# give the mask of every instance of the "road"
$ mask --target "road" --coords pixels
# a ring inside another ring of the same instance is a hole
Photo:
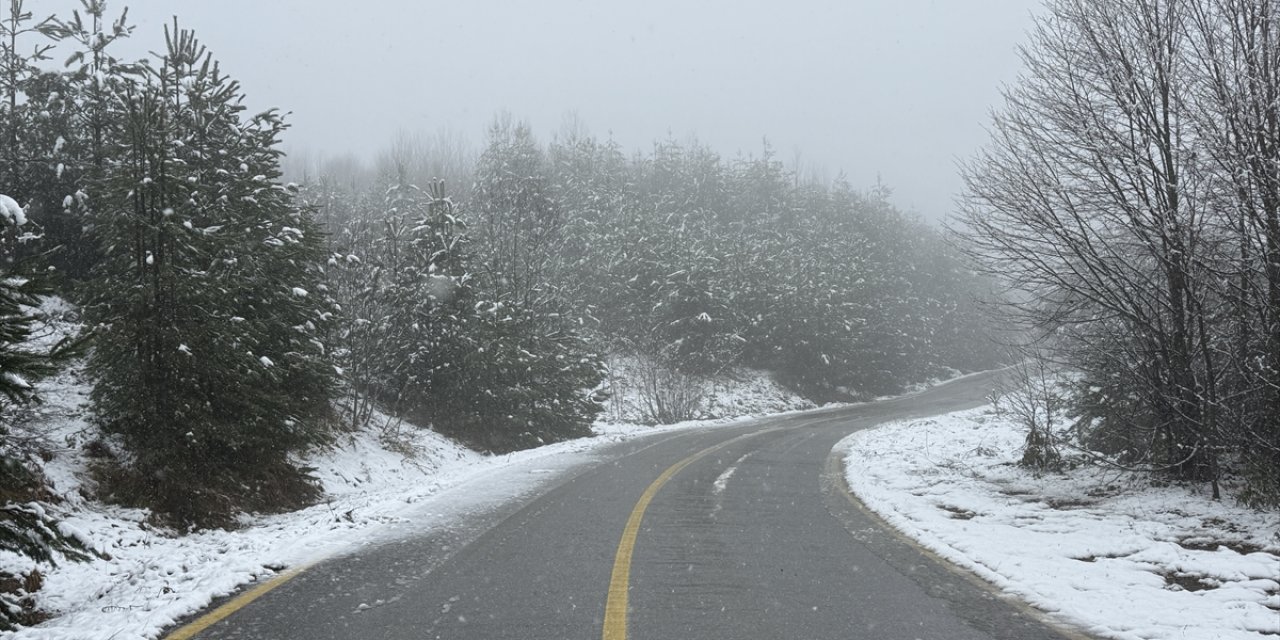
[[[815,639],[848,638],[949,640],[1082,638],[1081,634],[1048,626],[1036,614],[931,556],[891,531],[848,496],[832,447],[851,432],[894,419],[924,416],[981,405],[993,386],[991,375],[965,378],[911,397],[761,420],[743,425],[651,436],[616,445],[532,496],[473,517],[460,526],[410,537],[313,566],[194,636],[203,639],[534,639]]]

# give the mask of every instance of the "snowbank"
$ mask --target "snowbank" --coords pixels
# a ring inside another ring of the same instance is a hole
[[[1147,476],[1091,467],[1039,477],[1015,465],[1024,439],[1019,429],[988,407],[934,418],[896,423],[854,434],[837,446],[837,453],[845,456],[847,479],[853,493],[893,526],[931,550],[1054,616],[1101,636],[1120,639],[1181,640],[1260,640],[1280,634],[1280,516],[1212,500],[1190,488],[1154,485]]]

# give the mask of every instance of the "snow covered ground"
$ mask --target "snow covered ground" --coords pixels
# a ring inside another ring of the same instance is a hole
[[[836,448],[846,459],[847,481],[855,494],[893,526],[931,550],[1060,619],[1098,635],[1116,639],[1205,640],[1262,640],[1280,635],[1280,514],[1257,512],[1185,487],[1156,485],[1146,476],[1087,466],[1062,474],[1037,475],[1016,466],[1024,436],[1014,424],[986,408],[926,419],[894,423],[852,435]]]

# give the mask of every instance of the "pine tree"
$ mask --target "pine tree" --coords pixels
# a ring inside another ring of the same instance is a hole
[[[562,264],[565,220],[555,200],[545,156],[526,124],[500,120],[490,130],[488,146],[478,161],[471,213],[475,214],[475,268],[484,274],[477,284],[476,302],[465,316],[464,328],[454,346],[460,358],[448,372],[438,372],[434,381],[437,428],[454,429],[467,441],[490,450],[511,450],[588,434],[590,421],[601,408],[589,395],[603,375],[598,356],[592,353],[578,328],[579,313],[570,308],[553,278]]]
[[[262,510],[297,505],[315,497],[317,488],[287,456],[322,436],[334,374],[320,338],[333,311],[320,279],[321,237],[308,212],[295,206],[291,188],[280,184],[278,139],[285,126],[275,110],[244,118],[239,85],[225,76],[193,35],[175,26],[166,30],[167,51],[156,68],[145,67],[121,88],[122,114],[103,179],[95,186],[97,227],[105,260],[92,283],[94,294],[90,312],[102,334],[89,366],[95,380],[94,407],[106,430],[120,435],[129,451],[127,466],[112,485],[118,499],[143,502],[180,525],[221,525],[238,509]]]
[[[409,183],[403,173],[396,174],[385,192],[385,230],[377,251],[381,272],[368,292],[380,301],[360,330],[377,336],[378,366],[371,369],[381,400],[399,411],[478,448],[491,451],[508,451],[590,434],[589,425],[600,406],[589,395],[601,378],[600,363],[577,333],[563,328],[563,319],[545,316],[545,309],[506,301],[509,291],[484,289],[471,274],[475,263],[465,226],[439,181],[425,191]]]
[[[563,221],[558,208],[553,201],[544,156],[527,123],[513,123],[507,118],[496,121],[490,128],[488,146],[481,155],[477,166],[472,209],[476,219],[472,227],[477,240],[476,248],[486,280],[486,287],[499,293],[506,300],[523,305],[540,304],[548,299],[546,276],[557,255]]]
[[[39,64],[47,59],[53,46],[50,41],[33,46],[30,53],[22,53],[25,38],[34,35],[53,36],[56,32],[56,23],[52,17],[36,20],[30,12],[25,10],[23,0],[8,0],[8,15],[0,19],[0,122],[3,126],[0,154],[0,174],[8,186],[6,190],[10,196],[25,200],[24,190],[30,186],[25,169],[42,150],[33,149],[26,145],[23,134],[27,127],[32,108],[26,102],[25,90],[29,82],[40,74]]]
[[[70,19],[54,21],[52,33],[62,47],[72,48],[61,73],[44,73],[29,93],[31,103],[41,105],[35,110],[50,122],[39,129],[45,132],[37,147],[48,151],[42,183],[45,192],[34,201],[42,207],[40,213],[47,245],[54,248],[48,258],[49,264],[60,274],[77,282],[85,280],[101,256],[92,235],[92,210],[87,185],[100,180],[106,167],[107,135],[116,110],[113,98],[124,75],[136,70],[135,65],[117,58],[113,53],[114,45],[129,36],[133,29],[127,22],[127,7],[113,21],[108,18],[105,0],[81,0],[81,8],[72,12]]]
[[[374,377],[383,385],[380,391],[383,401],[416,416],[432,417],[436,397],[442,393],[436,386],[437,372],[459,367],[458,349],[469,320],[474,316],[475,291],[469,270],[468,241],[459,220],[454,215],[452,201],[445,196],[443,182],[434,182],[427,192],[408,182],[404,173],[399,173],[386,192],[385,230],[378,257],[382,265],[376,285],[369,293],[379,299],[381,312],[371,320],[370,329],[381,338],[376,346],[379,364]]]
[[[40,67],[49,57],[57,31],[56,23],[51,16],[37,21],[30,12],[25,10],[23,0],[8,0],[8,13],[0,19],[0,144],[0,188],[23,207],[40,211],[45,203],[42,193],[51,181],[49,157],[56,156],[58,151],[49,139],[52,128],[48,121],[57,117],[62,105],[47,99],[48,78]],[[5,243],[5,258],[11,260],[31,254],[32,243]],[[29,224],[24,231],[30,235],[39,235],[39,224]],[[25,50],[30,38],[38,38],[38,43]],[[17,228],[9,225],[4,231],[10,234]]]
[[[604,376],[601,362],[578,333],[567,328],[552,326],[528,308],[492,301],[477,302],[475,316],[467,319],[453,344],[451,366],[437,370],[431,387],[435,392],[433,407],[437,429],[487,451],[504,452],[590,435],[590,424],[601,409],[599,398],[592,393]]]
[[[0,196],[0,551],[16,553],[38,561],[52,563],[59,559],[84,560],[84,546],[63,534],[42,503],[53,500],[31,451],[15,441],[9,407],[39,402],[35,381],[56,371],[61,361],[75,354],[82,341],[61,342],[51,349],[34,347],[30,342],[41,295],[48,293],[44,282],[32,272],[28,258],[45,247],[38,242],[40,227],[30,215],[43,222],[51,183],[62,176],[52,161],[59,152],[50,136],[67,103],[58,97],[59,76],[40,71],[38,64],[46,60],[50,45],[44,39],[56,36],[52,17],[36,21],[20,0],[11,0],[0,24],[0,141],[0,183],[6,193]],[[33,594],[6,590],[0,593],[0,630],[8,630],[24,622],[33,605]],[[39,36],[42,42],[25,54],[20,50],[29,36]]]

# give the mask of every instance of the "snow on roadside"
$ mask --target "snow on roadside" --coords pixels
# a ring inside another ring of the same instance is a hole
[[[324,485],[327,498],[320,504],[288,514],[244,516],[237,531],[207,530],[184,536],[148,524],[147,511],[104,504],[89,498],[85,445],[98,435],[86,421],[88,387],[80,370],[73,368],[39,384],[45,402],[24,419],[23,429],[45,442],[45,472],[63,501],[48,508],[67,528],[108,558],[82,563],[64,563],[52,569],[16,555],[0,553],[0,568],[18,574],[37,567],[45,576],[38,603],[55,618],[4,636],[16,640],[138,640],[157,637],[167,627],[248,583],[270,578],[280,571],[412,533],[455,526],[471,513],[481,512],[532,491],[601,454],[607,445],[650,434],[739,423],[775,408],[805,408],[806,403],[764,379],[749,378],[738,386],[723,385],[718,392],[727,417],[656,427],[627,424],[597,424],[595,436],[502,456],[481,455],[433,432],[375,414],[369,429],[340,437],[334,447],[303,459]],[[47,303],[45,312],[74,314]]]
[[[51,510],[111,559],[63,564],[46,574],[39,604],[58,616],[42,624],[5,636],[17,639],[66,640],[131,640],[157,637],[165,628],[247,583],[269,578],[285,568],[299,566],[422,530],[453,526],[468,514],[484,510],[534,490],[569,469],[591,459],[594,452],[604,446],[647,431],[617,429],[610,435],[565,442],[505,456],[483,456],[430,431],[406,427],[390,437],[377,428],[342,437],[333,449],[308,458],[304,463],[315,468],[327,491],[324,502],[296,512],[242,517],[243,528],[235,531],[207,530],[183,536],[149,525],[146,511],[101,504],[58,487],[66,501]],[[66,451],[54,460],[69,459],[71,468],[55,475],[64,479],[82,472],[73,451]],[[11,571],[31,562],[6,556],[0,563]]]
[[[1260,640],[1280,634],[1280,514],[1254,511],[1183,487],[1156,486],[1143,476],[1092,467],[1038,476],[1015,465],[1024,438],[1016,426],[987,407],[932,418],[894,423],[854,434],[836,447],[845,458],[847,479],[854,494],[890,524],[929,549],[1058,618],[1099,636],[1128,640]]]

